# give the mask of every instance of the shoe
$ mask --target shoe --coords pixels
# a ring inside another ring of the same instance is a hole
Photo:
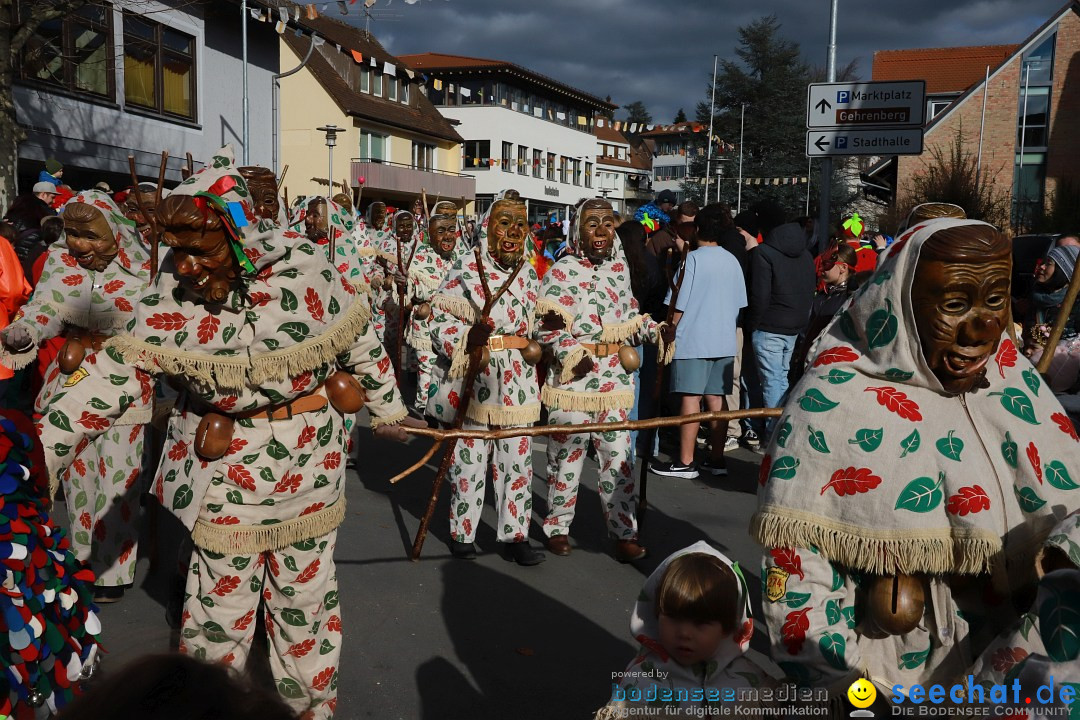
[[[94,600],[95,604],[109,604],[118,602],[122,600],[124,596],[125,590],[125,586],[96,586],[94,590]]]
[[[700,476],[695,464],[686,465],[676,462],[670,462],[668,463],[653,463],[650,469],[654,473],[661,476],[694,479]]]
[[[520,566],[533,566],[542,563],[546,558],[544,554],[531,546],[528,541],[521,541],[523,542],[507,543],[507,551],[510,558]]]
[[[556,535],[547,539],[547,549],[555,555],[564,557],[570,555],[572,551],[567,535]]]
[[[735,436],[727,436],[724,447],[725,451],[733,450],[739,448],[739,438]]]
[[[646,549],[633,540],[620,540],[616,542],[615,555],[616,559],[621,563],[629,563],[644,558],[647,553]]]
[[[454,540],[450,540],[450,550],[453,557],[459,559],[471,560],[476,559],[477,556],[475,544],[470,542],[461,542]]]
[[[728,472],[726,465],[726,461],[723,457],[719,460],[714,460],[710,458],[706,460],[701,464],[700,468],[702,472],[709,473],[714,476],[726,476]]]
[[[758,435],[752,430],[747,430],[742,437],[742,444],[751,449],[755,449],[759,448],[761,444]]]

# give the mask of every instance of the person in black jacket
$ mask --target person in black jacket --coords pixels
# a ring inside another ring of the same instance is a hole
[[[806,327],[815,291],[816,273],[813,259],[807,249],[806,232],[796,223],[785,223],[768,231],[762,244],[751,253],[751,289],[746,329],[752,331],[751,340],[762,384],[765,407],[778,407],[787,391],[790,362],[797,338]],[[767,435],[774,423],[769,420],[765,429]]]

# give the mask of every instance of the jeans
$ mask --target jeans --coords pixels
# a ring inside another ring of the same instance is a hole
[[[752,343],[761,381],[764,407],[779,407],[788,387],[788,373],[797,335],[784,335],[755,330],[752,335]],[[762,439],[763,443],[771,432],[776,421],[773,417],[766,421],[766,434]]]
[[[657,369],[657,353],[655,344],[636,345],[642,364],[634,374],[635,390],[635,403],[629,416],[632,420],[653,418],[658,414],[660,408],[654,407],[652,395],[655,387],[655,381]],[[631,431],[631,438],[632,466],[637,454],[644,452],[645,442],[652,442],[652,458],[660,451],[657,430],[648,430],[643,433],[642,447],[638,447],[638,431]]]

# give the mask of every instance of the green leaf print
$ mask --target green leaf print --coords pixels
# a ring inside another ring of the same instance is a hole
[[[769,479],[777,478],[775,479],[787,480],[795,477],[797,469],[800,464],[799,460],[791,456],[782,456],[776,460],[769,475]]]
[[[1056,662],[1063,663],[1074,661],[1080,656],[1080,593],[1068,588],[1059,589],[1050,583],[1049,592],[1039,608],[1039,619],[1040,635],[1049,657]]]
[[[792,425],[790,421],[790,416],[786,416],[779,428],[777,435],[776,442],[779,447],[784,448],[792,430]]]
[[[87,505],[88,501],[88,496],[86,492],[80,490],[76,495],[73,503],[75,508],[83,508]]]
[[[215,603],[213,599],[209,597],[199,597],[200,602],[207,607],[214,607]]]
[[[961,439],[954,437],[956,431],[950,430],[945,437],[939,439],[935,444],[936,447],[941,454],[950,459],[960,461],[960,455],[964,447],[964,443]]]
[[[1010,433],[1006,431],[1005,439],[1001,446],[1001,452],[1007,464],[1014,468],[1017,468],[1018,446],[1016,442],[1012,440]]]
[[[296,627],[301,627],[306,626],[308,622],[305,614],[302,610],[294,608],[284,608],[280,614],[281,618],[289,625]]]
[[[204,637],[209,641],[215,643],[222,643],[228,641],[228,637],[221,625],[212,621],[207,621],[202,624]]]
[[[190,486],[186,484],[179,487],[173,497],[172,510],[179,510],[188,507],[191,503],[193,499],[193,492]]]
[[[1001,405],[1009,412],[1016,417],[1033,425],[1037,425],[1042,424],[1036,419],[1033,405],[1029,397],[1022,390],[1010,387],[1001,392],[995,392],[989,393],[989,396],[1000,396]]]
[[[230,503],[234,505],[244,505],[243,497],[239,490],[234,490],[227,491],[226,496],[226,500]]]
[[[809,434],[808,441],[811,447],[819,453],[830,454],[830,452],[823,432],[815,429],[811,426],[808,426]]]
[[[855,612],[855,607],[846,607],[840,610],[848,629],[854,629],[856,625]]]
[[[328,592],[324,597],[323,602],[324,609],[329,610],[338,606],[339,602],[338,590]]]
[[[294,597],[296,593],[295,589],[290,586],[285,586],[281,588],[280,592],[287,597]]]
[[[838,324],[842,332],[847,339],[852,342],[858,342],[860,338],[853,319],[849,312],[845,311],[840,316]]]
[[[320,428],[317,434],[317,440],[321,448],[329,444],[333,437],[333,424],[332,420],[328,419],[325,425]]]
[[[892,312],[892,302],[886,297],[886,307],[877,310],[871,314],[866,323],[866,334],[869,348],[872,349],[886,346],[894,340],[898,331],[898,319]]]
[[[945,473],[939,473],[936,482],[929,477],[920,477],[908,483],[901,492],[896,502],[895,509],[901,509],[919,513],[924,513],[936,509],[943,500],[942,486],[945,479]]]
[[[1022,376],[1025,383],[1033,395],[1037,396],[1041,385],[1041,380],[1037,372],[1032,368],[1023,371]]]
[[[279,460],[289,457],[290,454],[287,448],[279,441],[273,438],[268,445],[266,451],[269,456],[274,459]]]
[[[251,558],[243,556],[237,556],[232,559],[230,566],[239,571],[243,570],[249,565]]]
[[[50,447],[53,453],[58,457],[63,457],[67,455],[71,450],[71,446],[62,443],[58,443]]]
[[[831,599],[827,602],[825,610],[827,623],[830,625],[834,625],[840,622],[842,618],[839,605],[836,599]]]
[[[99,493],[95,500],[95,505],[94,510],[95,514],[100,513],[105,506],[107,501],[105,494]]]
[[[875,273],[871,281],[876,285],[881,285],[888,281],[888,280],[892,278],[892,273],[888,271],[880,271],[882,272]]]
[[[901,443],[902,454],[900,456],[901,459],[912,453],[916,452],[919,448],[921,444],[920,434],[916,428]]]
[[[109,380],[112,385],[117,386],[123,385],[127,380],[126,376],[111,374],[109,376]]]
[[[285,555],[283,561],[283,565],[289,570],[293,572],[298,572],[298,567],[294,557],[290,555]]]
[[[835,591],[839,589],[843,586],[844,582],[843,576],[839,572],[835,567],[832,568],[832,579],[831,590]]]
[[[66,432],[71,432],[72,428],[68,419],[67,416],[56,410],[52,410],[47,416],[50,424]]]
[[[282,678],[277,680],[277,689],[280,695],[286,698],[293,699],[299,699],[304,697],[304,691],[298,683],[290,678]]]
[[[227,325],[224,329],[222,333],[222,341],[227,344],[235,335],[237,331],[236,327],[232,325]]]
[[[855,373],[850,372],[837,369],[832,369],[826,374],[820,376],[829,383],[835,385],[843,384],[855,377]]]
[[[898,668],[902,670],[906,669],[909,670],[918,668],[926,663],[932,648],[932,644],[923,651],[915,651],[902,654],[899,659]]]
[[[336,648],[328,639],[324,639],[320,645],[319,654],[324,655],[334,651]]]
[[[883,439],[883,428],[875,429],[865,428],[857,431],[854,439],[847,441],[851,444],[858,444],[865,452],[873,452],[880,446]]]
[[[1025,614],[1021,620],[1021,626],[1020,631],[1025,641],[1029,641],[1029,634],[1032,628],[1034,627],[1037,616],[1033,611]]]
[[[1046,480],[1051,486],[1061,490],[1072,490],[1080,487],[1070,476],[1065,466],[1062,462],[1056,460],[1048,463],[1045,469]]]
[[[1014,485],[1014,491],[1021,509],[1029,513],[1035,512],[1047,503],[1046,501],[1039,497],[1035,490],[1029,487],[1019,488]]]
[[[811,595],[810,593],[803,593],[787,592],[780,602],[791,608],[797,608],[802,606],[810,599]]]
[[[290,545],[295,549],[302,552],[310,551],[316,547],[316,542],[314,538],[309,538]]]
[[[282,295],[280,303],[281,309],[286,312],[292,312],[298,310],[298,300],[295,294],[287,289],[282,289]]]
[[[335,297],[331,297],[327,304],[327,313],[331,315],[337,315],[340,311],[340,305]]]
[[[833,667],[837,669],[843,670],[847,669],[845,660],[846,642],[843,636],[837,633],[825,633],[819,641],[819,647],[822,655],[827,662]]]
[[[308,325],[300,322],[293,321],[284,323],[278,327],[279,331],[283,332],[290,336],[295,342],[301,342],[308,337],[310,330]]]
[[[884,377],[885,379],[896,382],[905,382],[911,379],[914,375],[914,372],[906,371],[896,368],[890,368],[885,372]]]
[[[839,403],[832,401],[814,387],[807,390],[805,395],[799,399],[799,405],[804,411],[811,412],[824,412],[835,408]]]

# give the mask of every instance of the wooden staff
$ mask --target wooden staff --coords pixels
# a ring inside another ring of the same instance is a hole
[[[394,484],[407,477],[424,465],[447,439],[468,439],[495,440],[513,437],[549,436],[555,434],[576,434],[600,432],[641,430],[682,425],[694,422],[727,421],[749,418],[762,418],[781,417],[784,408],[754,408],[745,410],[704,412],[683,416],[659,417],[642,420],[610,422],[599,425],[541,425],[522,428],[503,428],[492,430],[437,429],[405,427],[407,433],[429,437],[435,440],[431,448],[421,459],[408,469],[390,479],[390,483]]]
[[[151,229],[150,248],[150,260],[151,264],[149,275],[151,283],[155,279],[158,267],[159,232],[155,216],[148,213],[141,201],[138,190],[139,186],[134,155],[128,155],[128,161],[130,174],[133,182],[132,192],[140,213]],[[168,151],[162,151],[162,157],[155,196],[155,203],[159,205],[168,157]]]
[[[277,179],[276,185],[279,191],[281,190],[285,178],[289,168],[289,164],[286,164],[283,169],[281,175]]]
[[[194,163],[192,154],[188,151],[185,155],[185,164],[181,170],[182,179],[186,180],[194,174]]]
[[[1050,335],[1045,344],[1042,355],[1036,367],[1038,372],[1045,377],[1047,375],[1055,354],[1055,350],[1063,334],[1065,326],[1070,316],[1080,290],[1080,273],[1074,269],[1068,289],[1060,307],[1058,314],[1052,327]]]
[[[665,261],[671,298],[666,315],[666,322],[669,327],[673,320],[676,305],[683,279],[688,246],[684,245],[680,252],[680,264],[678,270],[678,276],[676,280],[676,269],[672,263],[676,248],[667,248],[665,252]],[[653,456],[654,439],[651,435],[646,441],[646,448],[639,473],[639,499],[637,509],[637,517],[639,529],[643,526],[647,504],[647,485],[649,469]],[[658,412],[663,385],[664,371],[663,359],[658,351],[657,357],[656,376],[651,395],[654,413]]]
[[[428,505],[422,518],[413,545],[411,558],[414,562],[419,559],[431,519],[435,510],[442,485],[451,465],[458,438],[451,436],[433,483]],[[472,349],[469,356],[469,364],[462,385],[459,403],[452,426],[452,430],[459,431],[466,417],[467,410],[471,402],[473,387],[480,371],[485,345]],[[496,294],[492,295],[479,248],[474,248],[474,253],[485,297],[480,322],[488,322],[491,310],[495,304],[510,287],[528,261],[522,260]],[[421,465],[429,459],[443,442],[440,438],[425,456]],[[461,342],[467,342],[467,332]]]

